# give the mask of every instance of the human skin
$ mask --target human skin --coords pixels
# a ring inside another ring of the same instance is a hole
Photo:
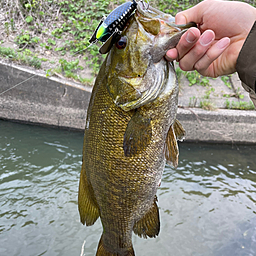
[[[174,21],[178,24],[184,24],[193,21],[197,23],[198,28],[190,28],[181,38],[176,48],[169,50],[166,55],[166,59],[170,61],[177,60],[181,69],[185,71],[197,70],[201,75],[212,77],[216,77],[233,73],[236,71],[235,66],[240,51],[251,28],[256,20],[256,9],[248,4],[240,2],[230,1],[206,0],[191,8],[177,14]]]

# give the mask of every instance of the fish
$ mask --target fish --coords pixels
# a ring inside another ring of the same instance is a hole
[[[158,236],[160,229],[160,219],[156,193],[161,181],[164,168],[166,162],[177,168],[179,151],[177,141],[185,138],[185,130],[176,118],[178,99],[178,86],[176,74],[172,63],[168,62],[164,57],[168,49],[176,46],[181,36],[187,29],[196,24],[176,25],[172,16],[164,13],[148,5],[138,3],[136,11],[129,19],[118,41],[112,46],[103,63],[95,81],[87,113],[84,136],[83,155],[78,194],[78,207],[82,224],[92,226],[99,217],[101,221],[103,230],[98,246],[96,255],[133,256],[135,252],[132,243],[132,232],[143,238],[152,238]]]

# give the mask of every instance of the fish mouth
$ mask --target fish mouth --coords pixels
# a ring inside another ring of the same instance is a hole
[[[175,24],[175,17],[169,14],[167,14],[161,11],[156,9],[143,1],[142,1],[138,3],[137,8],[138,13],[146,18],[151,19],[157,19],[161,20],[161,23],[164,24],[168,25],[170,27],[177,29],[177,31],[181,31],[186,30],[192,27],[197,27],[197,24],[194,22],[190,22],[186,24],[182,24],[182,25]]]
[[[151,48],[150,53],[152,57],[153,62],[156,63],[160,61],[165,55],[168,50],[172,48],[175,48],[179,41],[181,37],[189,28],[193,27],[197,27],[196,22],[191,22],[187,24],[183,24],[181,25],[175,24],[175,19],[172,15],[163,13],[163,12],[156,9],[147,4],[148,3],[139,2],[137,8],[136,16],[139,23],[140,22],[145,31],[149,33],[155,37],[153,42],[154,46]]]
[[[173,23],[175,22],[175,18],[171,15],[165,13],[161,11],[156,9],[143,1],[139,2],[138,1],[137,10],[138,12],[146,18],[151,18],[149,19],[156,18],[160,18],[162,19],[164,17],[167,23],[168,22]]]

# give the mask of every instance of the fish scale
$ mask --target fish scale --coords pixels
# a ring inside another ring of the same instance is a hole
[[[88,109],[84,138],[83,155],[83,161],[79,184],[78,205],[81,221],[88,226],[92,225],[100,217],[103,228],[103,232],[98,245],[97,256],[131,256],[135,255],[132,243],[132,232],[141,237],[156,237],[160,230],[160,224],[156,193],[159,186],[166,161],[174,166],[178,164],[178,149],[176,137],[182,139],[186,133],[176,118],[178,99],[178,85],[176,75],[172,64],[168,63],[164,58],[165,53],[163,49],[168,49],[168,44],[174,45],[188,27],[178,29],[173,25],[168,24],[171,17],[155,9],[138,4],[138,10],[130,19],[126,29],[122,35],[128,39],[124,48],[120,49],[113,46],[107,56],[96,79]],[[166,34],[161,33],[164,30]]]

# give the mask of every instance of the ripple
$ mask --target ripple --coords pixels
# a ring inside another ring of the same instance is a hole
[[[0,143],[0,255],[61,255],[65,256],[76,255],[95,255],[98,242],[102,232],[102,227],[99,220],[92,227],[86,227],[80,224],[77,206],[77,195],[82,155],[83,134],[51,129],[21,125],[0,121],[1,128]],[[180,159],[178,168],[174,169],[166,166],[158,193],[158,202],[161,218],[161,232],[159,238],[143,240],[135,236],[133,238],[136,255],[144,255],[221,256],[235,255],[236,251],[241,252],[241,245],[244,246],[244,252],[255,255],[255,248],[256,233],[255,229],[256,199],[256,166],[253,160],[256,147],[243,146],[235,147],[227,145],[189,144],[181,143],[180,148]]]

